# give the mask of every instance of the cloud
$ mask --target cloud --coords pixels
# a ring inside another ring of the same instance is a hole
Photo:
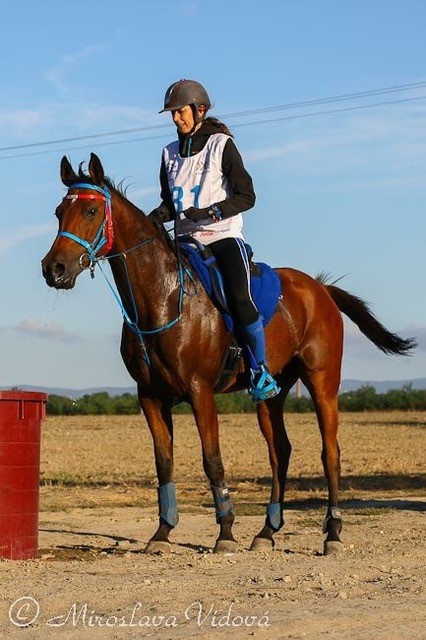
[[[83,61],[90,56],[101,53],[107,49],[107,47],[103,45],[91,45],[73,53],[63,56],[57,64],[50,68],[45,73],[45,77],[58,91],[66,93],[70,92],[72,90],[72,86],[69,82],[64,80],[70,73],[74,69]]]
[[[49,110],[43,108],[38,110],[36,109],[4,109],[0,109],[0,131],[4,136],[9,135],[12,133],[19,136],[30,133],[32,134],[34,131],[49,124],[50,120]]]
[[[416,340],[418,344],[417,351],[426,351],[426,326],[416,325],[410,325],[404,333],[406,335],[413,336]]]
[[[112,123],[115,125],[120,122],[119,130],[127,129],[121,125],[124,123],[132,123],[138,125],[145,123],[150,119],[152,120],[153,114],[147,110],[137,107],[122,105],[99,105],[95,103],[87,104],[79,106],[79,121],[78,123],[81,128],[90,129],[95,127],[98,132],[101,125]],[[73,116],[75,119],[75,112]]]
[[[344,328],[345,342],[348,346],[360,348],[364,346],[368,346],[372,344],[361,332],[355,324],[345,316],[343,316],[344,322]],[[417,350],[426,351],[426,326],[416,325],[410,325],[397,330],[394,333],[403,338],[410,338],[414,337],[418,344]]]
[[[14,248],[24,242],[32,238],[43,236],[56,231],[56,224],[53,222],[43,224],[26,226],[18,228],[14,230],[2,231],[0,234],[0,258],[4,257]]]
[[[343,378],[353,378],[363,380],[412,380],[416,378],[424,378],[426,369],[426,326],[410,325],[395,331],[398,335],[405,338],[415,337],[419,346],[407,357],[400,357],[383,354],[363,335],[353,323],[345,318],[345,333],[343,367]]]
[[[72,342],[74,343],[80,341],[80,338],[74,333],[66,331],[60,324],[52,324],[42,323],[36,320],[30,318],[23,320],[16,325],[14,329],[18,333],[53,341],[56,341],[68,343]]]
[[[275,170],[284,170],[287,175],[310,177],[339,176],[339,188],[352,188],[359,189],[392,185],[394,180],[398,180],[398,186],[412,187],[424,186],[425,180],[423,168],[426,157],[426,108],[418,103],[413,103],[364,112],[357,112],[334,114],[332,118],[320,116],[302,121],[304,125],[285,130],[278,125],[274,127],[270,146],[265,141],[269,136],[267,129],[258,149],[254,146],[244,154],[250,162],[262,164],[269,170],[270,160],[274,160]],[[333,188],[337,181],[333,180],[331,184],[323,183],[324,188]],[[278,142],[285,137],[285,143]]]
[[[261,162],[281,157],[302,155],[314,150],[316,151],[320,145],[318,140],[300,140],[292,143],[287,143],[281,146],[273,146],[263,149],[259,149],[248,151],[245,155],[247,160],[254,162]],[[324,139],[322,145],[328,144]]]
[[[159,188],[157,185],[150,187],[143,187],[132,189],[127,190],[129,198],[130,198],[134,201],[140,198],[143,198],[147,196],[155,195],[159,195]]]
[[[368,339],[364,336],[356,325],[350,320],[345,316],[343,316],[344,324],[344,337],[345,345],[350,346],[358,347],[366,345],[368,343]]]
[[[98,143],[119,141],[123,139],[124,134],[114,135],[109,138],[104,132],[120,132],[152,126],[158,126],[153,112],[126,104],[108,105],[88,102],[87,96],[81,100],[77,99],[52,102],[48,105],[33,110],[7,109],[0,109],[0,135],[13,141],[13,145],[18,145],[22,138],[27,144],[65,138],[78,138],[70,145],[83,148]],[[58,143],[59,149],[51,146],[41,148],[42,153],[51,149],[55,152],[66,151],[68,143]],[[151,134],[143,131],[130,131],[128,135],[129,140]],[[77,140],[82,135],[94,135],[93,140]],[[12,158],[15,153],[25,155],[27,151],[19,150],[11,150]],[[29,148],[28,153],[39,152],[40,149]],[[96,138],[100,133],[102,137]],[[7,145],[3,143],[6,150]]]

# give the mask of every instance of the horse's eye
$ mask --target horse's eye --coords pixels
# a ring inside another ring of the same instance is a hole
[[[97,209],[93,207],[86,211],[86,216],[90,218],[93,218],[97,213]]]

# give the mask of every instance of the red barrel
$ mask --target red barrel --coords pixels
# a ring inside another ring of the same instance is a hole
[[[40,432],[41,422],[45,417],[45,410],[48,396],[43,393],[16,391],[0,391],[0,558],[20,560],[36,557],[38,546],[39,477],[40,466]]]

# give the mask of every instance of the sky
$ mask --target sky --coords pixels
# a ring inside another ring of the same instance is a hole
[[[124,0],[120,3],[16,0],[2,8],[0,47],[2,66],[0,90],[0,145],[1,187],[0,226],[1,352],[0,387],[27,385],[72,388],[134,386],[118,354],[122,315],[99,271],[93,281],[85,271],[72,291],[56,291],[46,286],[39,264],[54,240],[56,228],[53,212],[65,193],[58,174],[61,157],[66,154],[75,168],[94,151],[100,157],[106,172],[114,181],[125,180],[128,198],[147,212],[159,204],[159,168],[162,147],[172,141],[176,135],[169,114],[158,114],[168,85],[183,77],[203,82],[214,104],[211,113],[227,122],[254,182],[257,199],[255,207],[244,215],[246,240],[253,246],[256,259],[278,267],[290,266],[312,275],[325,271],[344,288],[366,300],[386,327],[405,337],[416,336],[420,345],[412,357],[390,357],[378,351],[351,322],[347,322],[342,377],[371,381],[413,379],[426,376],[425,216],[426,172],[426,3],[422,0],[271,0],[263,5],[251,0],[181,1]]]

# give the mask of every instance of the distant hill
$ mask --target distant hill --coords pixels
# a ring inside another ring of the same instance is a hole
[[[99,387],[80,389],[75,389],[37,386],[24,384],[5,387],[0,386],[0,390],[7,390],[14,389],[28,391],[42,392],[51,395],[57,395],[74,399],[87,395],[105,392],[112,396],[118,396],[126,393],[137,394],[136,386],[120,387]],[[407,385],[411,385],[413,389],[426,389],[426,378],[415,378],[417,379],[397,380],[387,380],[381,381],[348,379],[341,382],[340,393],[351,391],[355,391],[360,388],[366,386],[373,386],[377,393],[385,393],[390,390],[395,389],[400,389]],[[304,396],[307,392],[303,389]]]

